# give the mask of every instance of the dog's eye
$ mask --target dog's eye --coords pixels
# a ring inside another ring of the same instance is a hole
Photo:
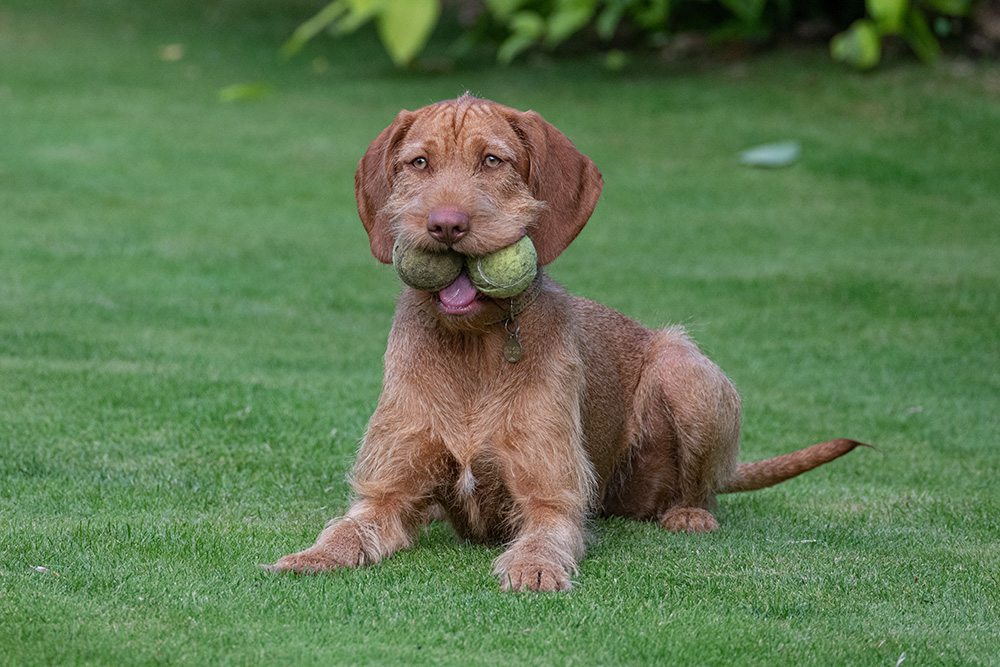
[[[499,158],[493,155],[487,155],[483,161],[484,166],[492,169],[500,166],[503,161]]]
[[[413,160],[410,163],[413,167],[419,170],[424,170],[428,165],[428,160],[424,157],[418,157]]]

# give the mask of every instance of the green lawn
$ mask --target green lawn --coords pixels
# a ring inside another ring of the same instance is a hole
[[[309,8],[264,0],[146,3],[117,0],[9,0],[0,7],[0,664],[493,664],[897,665],[1000,665],[1000,66],[949,61],[931,69],[901,62],[864,77],[831,64],[823,50],[780,53],[745,62],[663,67],[647,64],[613,75],[593,63],[538,59],[504,70],[467,65],[442,73],[399,74],[370,40],[316,41],[292,62],[278,61],[275,50]],[[381,359],[399,281],[372,258],[353,201],[353,171],[368,142],[402,109],[458,95],[467,90],[521,108],[535,108],[564,131],[605,172],[605,195],[589,226],[549,271],[572,291],[615,307],[649,325],[683,322],[742,390],[745,409],[743,460],[763,458],[836,436],[877,445],[773,489],[721,498],[718,534],[679,537],[636,522],[598,520],[573,592],[560,595],[501,595],[489,565],[500,549],[460,544],[444,525],[430,528],[415,548],[373,568],[308,578],[270,576],[256,566],[311,544],[322,524],[348,507],[346,473],[380,388]],[[787,138],[802,142],[802,161],[786,170],[754,170],[738,165],[738,151]],[[264,84],[271,94],[225,104],[218,93],[233,84]]]

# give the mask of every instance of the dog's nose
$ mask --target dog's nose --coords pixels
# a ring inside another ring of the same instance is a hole
[[[462,238],[470,230],[470,220],[468,214],[457,208],[449,206],[440,206],[431,211],[427,218],[427,231],[436,240],[450,246]]]

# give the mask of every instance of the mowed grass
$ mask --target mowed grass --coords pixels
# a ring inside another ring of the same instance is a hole
[[[1000,67],[950,61],[932,69],[901,63],[864,77],[833,66],[821,50],[776,54],[745,62],[603,71],[594,63],[544,59],[502,70],[464,65],[445,73],[400,74],[370,40],[316,41],[297,59],[281,63],[274,52],[308,8],[253,1],[167,4],[12,0],[0,14],[0,664],[655,664],[964,665],[1000,662]],[[720,499],[721,532],[705,536],[673,536],[645,523],[598,520],[573,592],[560,595],[501,595],[489,564],[501,549],[461,544],[445,526],[433,525],[415,548],[373,568],[308,578],[269,576],[256,566],[309,545],[325,521],[348,507],[347,471],[380,387],[381,357],[399,282],[371,257],[353,203],[353,168],[369,142],[396,114],[467,90],[545,115],[599,163],[607,183],[591,224],[549,271],[572,291],[614,306],[650,326],[683,322],[742,390],[745,408],[743,460],[755,460],[842,435],[877,445],[773,489]],[[740,167],[735,155],[748,146],[786,138],[802,142],[803,158],[796,166],[771,172]],[[218,91],[233,84],[265,84],[270,95],[223,104]],[[161,60],[161,46],[183,44],[180,60]]]

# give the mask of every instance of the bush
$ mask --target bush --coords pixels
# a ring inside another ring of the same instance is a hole
[[[881,59],[882,43],[885,37],[898,36],[904,39],[920,59],[928,63],[935,61],[940,55],[939,37],[944,37],[953,31],[954,24],[948,17],[957,18],[969,16],[973,0],[922,0],[918,2],[907,0],[866,0],[867,17],[856,20],[846,31],[835,36],[831,42],[831,53],[834,58],[848,63],[860,69],[869,69],[877,65]],[[935,17],[933,29],[928,17]]]
[[[831,56],[863,70],[876,66],[881,59],[883,39],[900,36],[924,62],[933,62],[940,54],[939,39],[956,31],[956,19],[969,15],[974,0],[870,0],[842,3],[814,0],[553,0],[334,0],[298,28],[283,49],[290,56],[323,30],[336,35],[351,32],[374,20],[380,39],[396,66],[407,67],[421,54],[445,9],[463,16],[468,39],[488,41],[488,35],[501,34],[496,46],[497,61],[506,65],[530,49],[556,50],[577,34],[586,36],[590,47],[606,48],[619,43],[629,47],[666,44],[673,33],[695,31],[723,38],[766,40],[803,22],[820,22],[828,26],[851,25],[831,40]]]

